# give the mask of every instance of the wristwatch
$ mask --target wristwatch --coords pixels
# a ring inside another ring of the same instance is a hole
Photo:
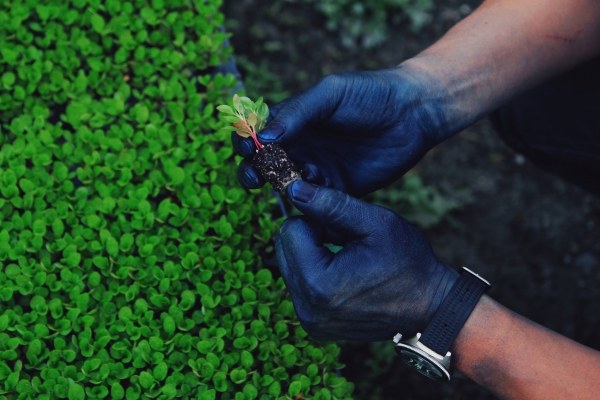
[[[413,337],[403,341],[400,332],[393,337],[397,354],[410,366],[422,374],[430,378],[446,382],[450,380],[452,373],[450,358],[451,354],[449,350],[456,337],[482,295],[491,287],[490,283],[469,269],[463,267],[460,276],[442,303],[435,315],[422,334],[418,333]]]

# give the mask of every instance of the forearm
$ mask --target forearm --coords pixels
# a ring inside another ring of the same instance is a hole
[[[577,343],[518,315],[505,308],[490,298],[484,295],[460,332],[452,349],[455,367],[502,399],[582,399],[595,398],[600,392],[600,353]]]
[[[424,74],[444,88],[441,102],[447,119],[446,124],[450,134],[462,129],[496,108],[513,96],[589,59],[600,53],[600,2],[594,0],[488,0],[431,47],[400,65]]]

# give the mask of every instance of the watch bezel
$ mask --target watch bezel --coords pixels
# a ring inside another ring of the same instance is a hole
[[[451,377],[451,364],[450,360],[451,356],[450,352],[443,356],[436,353],[429,349],[421,343],[419,341],[421,334],[417,332],[417,335],[406,340],[407,341],[393,340],[397,343],[395,345],[395,350],[402,360],[418,372],[431,379],[446,382],[450,381]],[[402,350],[413,353],[425,359],[442,372],[442,377],[437,378],[423,373],[406,362],[401,353]]]

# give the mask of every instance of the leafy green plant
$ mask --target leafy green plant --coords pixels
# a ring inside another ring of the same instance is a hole
[[[415,174],[407,174],[401,181],[399,186],[395,185],[385,188],[373,193],[368,199],[372,202],[390,208],[397,212],[419,227],[425,229],[435,225],[444,220],[454,223],[451,214],[452,211],[460,208],[471,200],[470,192],[466,191],[458,192],[452,197],[442,195],[435,187],[429,186],[425,186],[419,176]]]
[[[403,18],[408,18],[412,30],[417,32],[429,22],[430,18],[429,12],[434,5],[433,0],[374,0],[368,1],[346,0],[303,0],[304,2],[314,4],[315,8],[327,17],[327,29],[334,31],[339,31],[343,44],[347,47],[354,46],[357,41],[364,47],[369,48],[377,46],[387,38],[388,18],[392,19],[394,23],[400,23]]]
[[[221,128],[227,131],[235,131],[240,137],[251,137],[259,150],[263,147],[257,138],[257,134],[264,126],[269,115],[269,110],[267,105],[263,101],[262,96],[255,102],[246,96],[241,97],[235,93],[232,99],[232,106],[226,105],[221,105],[216,108],[223,114],[221,118],[233,125]]]
[[[203,73],[226,58],[231,50],[222,46],[227,36],[218,29],[223,23],[219,0],[160,0],[123,2],[119,0],[27,1],[13,0],[0,4],[0,327],[0,399],[137,399],[141,398],[248,399],[293,398],[348,399],[353,386],[337,376],[339,348],[333,344],[321,345],[309,339],[297,320],[281,279],[262,267],[258,255],[279,225],[270,218],[273,200],[267,190],[247,192],[237,186],[229,135],[220,129],[226,122],[216,118],[215,108],[237,83],[233,77]]]
[[[289,97],[292,94],[284,88],[283,80],[271,70],[269,59],[263,59],[258,63],[254,63],[247,57],[243,55],[236,55],[236,62],[244,77],[244,84],[247,96],[256,98],[261,94],[265,101],[271,104],[279,103]]]

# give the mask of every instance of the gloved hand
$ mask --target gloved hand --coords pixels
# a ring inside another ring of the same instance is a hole
[[[371,72],[357,72],[329,75],[305,92],[284,101],[271,109],[270,123],[257,135],[262,143],[280,143],[294,162],[303,168],[303,179],[313,183],[339,189],[356,197],[360,197],[387,185],[396,180],[417,163],[426,152],[459,130],[455,122],[448,122],[445,115],[447,106],[444,102],[444,89],[406,67],[398,67],[393,69]],[[247,159],[238,168],[238,178],[245,188],[259,188],[265,183],[259,172],[252,167]],[[242,138],[233,132],[232,141],[238,154],[248,158],[254,154],[255,146],[252,140]]]
[[[317,186],[298,180],[288,187],[288,195],[295,206],[306,215],[286,219],[275,242],[279,266],[301,324],[311,337],[318,340],[337,340],[374,341],[391,340],[396,333],[411,335],[424,330],[458,277],[458,273],[437,260],[424,236],[406,220],[388,209],[363,202],[337,190]],[[323,243],[332,243],[343,246],[342,250],[334,254]]]

